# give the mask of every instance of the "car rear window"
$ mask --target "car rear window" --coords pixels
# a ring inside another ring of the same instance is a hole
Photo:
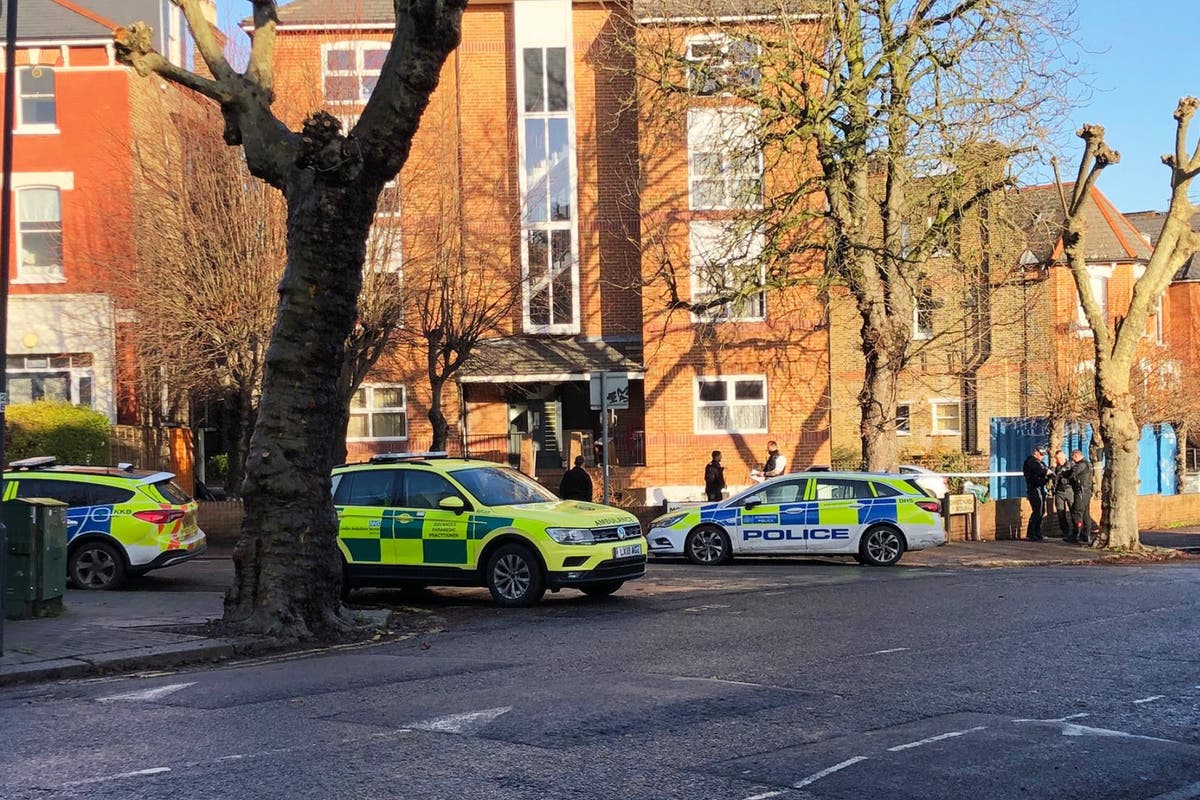
[[[877,482],[872,482],[871,485],[877,497],[891,497],[900,495],[902,493],[897,489],[890,485]]]
[[[153,484],[155,488],[168,502],[176,504],[185,504],[191,502],[191,496],[171,480],[163,480]]]
[[[112,486],[102,485],[92,485],[89,492],[91,505],[111,505],[125,503],[132,499],[134,495],[133,491]]]

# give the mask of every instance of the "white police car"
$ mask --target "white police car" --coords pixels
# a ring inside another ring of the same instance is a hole
[[[940,503],[930,498],[908,476],[853,472],[815,472],[786,474],[754,486],[726,500],[661,515],[652,522],[646,538],[652,555],[684,555],[695,564],[710,565],[723,564],[736,555],[847,554],[867,564],[885,566],[895,564],[906,550],[918,550],[946,543]]]

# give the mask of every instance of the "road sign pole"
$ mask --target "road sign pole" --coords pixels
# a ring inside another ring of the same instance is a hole
[[[3,154],[1,162],[0,201],[0,469],[5,464],[5,416],[8,399],[7,386],[7,343],[9,276],[12,247],[12,192],[14,111],[17,32],[17,0],[9,0],[3,6],[6,12],[5,67],[3,90]],[[4,651],[4,579],[7,555],[6,531],[0,518],[0,656]]]

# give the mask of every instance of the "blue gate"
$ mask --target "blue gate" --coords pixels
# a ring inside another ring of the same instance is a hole
[[[1141,438],[1139,442],[1139,495],[1159,494],[1164,495],[1177,495],[1178,489],[1175,468],[1178,445],[1177,439],[1173,426],[1167,423],[1143,425]]]
[[[1025,497],[1025,483],[1020,474],[1024,460],[1038,443],[1046,447],[1049,437],[1049,420],[1045,418],[991,418],[990,431],[991,446],[989,464],[989,471],[993,473],[990,479],[989,495],[997,500]],[[1018,475],[1001,477],[995,473],[1014,472]]]

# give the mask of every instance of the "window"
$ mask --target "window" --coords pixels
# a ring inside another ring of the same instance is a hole
[[[756,494],[760,498],[760,502],[765,505],[775,505],[798,502],[803,500],[807,479],[799,479],[780,482],[772,484]]]
[[[931,288],[926,286],[919,289],[915,294],[913,312],[913,328],[912,339],[922,341],[931,339],[933,335],[933,310],[934,306]]]
[[[749,41],[721,34],[713,34],[689,38],[686,45],[687,79],[689,91],[697,95],[708,96],[741,88],[753,88],[759,85],[761,75],[756,63],[759,51],[758,46]]]
[[[87,407],[93,407],[93,359],[91,354],[61,354],[51,355],[11,356],[7,358],[6,367],[10,402],[27,403],[41,400],[66,402]]]
[[[1101,312],[1101,316],[1106,322],[1108,318],[1108,283],[1113,271],[1112,267],[1089,265],[1087,268],[1090,286]],[[1091,331],[1081,301],[1076,308],[1080,336],[1090,335]]]
[[[403,385],[395,384],[362,385],[351,399],[349,424],[347,432],[347,440],[399,441],[407,438],[406,394]]]
[[[526,281],[525,294],[525,323],[527,329],[542,332],[577,332],[578,278],[575,202],[576,189],[573,173],[574,151],[570,103],[567,49],[563,47],[533,47],[521,49],[521,111],[522,155],[521,173],[523,194],[522,227],[522,251]]]
[[[816,500],[848,500],[872,498],[874,496],[867,482],[849,479],[827,478],[817,478],[816,483]]]
[[[361,105],[367,102],[378,81],[389,47],[386,42],[344,42],[325,46],[322,77],[325,101],[331,105]]]
[[[85,507],[93,504],[88,484],[82,482],[50,479],[18,479],[18,486],[17,497],[22,498],[45,498],[57,500],[66,504],[70,507]]]
[[[395,477],[399,471],[390,469],[376,469],[348,472],[341,475],[334,492],[334,504],[342,506],[355,506],[378,507],[391,506],[395,504]]]
[[[911,435],[911,411],[910,404],[897,404],[896,411],[895,428],[897,435]]]
[[[692,317],[698,321],[764,320],[765,316],[765,293],[762,288],[764,276],[759,257],[763,248],[762,234],[747,236],[729,224],[693,222],[689,228],[691,297],[693,303],[698,305],[714,298],[727,297],[732,299],[717,306],[695,312]]]
[[[19,258],[16,281],[24,283],[40,283],[61,282],[65,279],[62,266],[62,228],[61,193],[58,187],[29,187],[16,190],[17,220],[17,243]]]
[[[889,485],[880,483],[872,482],[870,485],[873,492],[876,497],[893,497],[901,495],[901,492],[897,489]]]
[[[754,110],[737,108],[703,108],[688,110],[688,142],[690,205],[691,209],[736,209],[761,207],[763,192],[763,157],[755,133],[759,118]]]
[[[1164,342],[1164,325],[1163,312],[1164,306],[1162,293],[1160,294],[1156,302],[1154,313],[1154,338],[1156,343],[1161,344]]]
[[[19,97],[17,105],[17,130],[36,130],[53,131],[56,127],[56,107],[54,70],[47,67],[35,66],[17,69],[17,89]]]
[[[705,377],[696,379],[695,410],[695,428],[698,433],[740,433],[767,432],[767,420],[766,378],[762,376],[730,376],[726,377]]]
[[[90,485],[89,490],[89,502],[93,505],[114,505],[128,502],[135,496],[132,491],[113,486],[99,485]]]
[[[424,470],[409,469],[403,471],[405,487],[403,497],[399,505],[410,508],[437,509],[442,499],[449,497],[458,497],[463,500],[461,493],[442,475]]]
[[[961,431],[961,410],[959,400],[936,400],[931,402],[932,410],[932,426],[931,431],[933,435],[959,435]]]

